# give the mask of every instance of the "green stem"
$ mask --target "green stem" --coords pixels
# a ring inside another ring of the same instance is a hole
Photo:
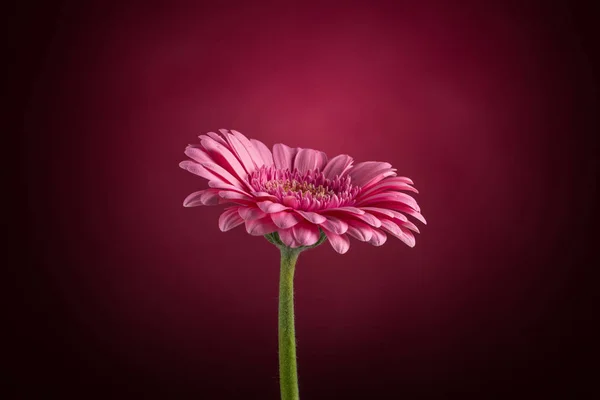
[[[296,358],[296,346],[294,320],[293,282],[295,266],[300,250],[296,249],[281,247],[281,261],[279,295],[279,326],[278,330],[279,350],[279,363],[281,400],[299,400]]]

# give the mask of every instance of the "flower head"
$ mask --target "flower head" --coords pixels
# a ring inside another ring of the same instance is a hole
[[[272,153],[261,141],[247,138],[237,131],[221,129],[219,134],[212,132],[199,136],[201,144],[188,146],[184,152],[191,160],[182,161],[179,166],[208,180],[209,188],[190,194],[182,203],[187,207],[203,205],[232,204],[219,217],[219,227],[224,232],[244,223],[248,234],[259,236],[277,233],[281,243],[292,248],[315,245],[319,240],[322,232],[336,251],[343,254],[349,249],[349,237],[378,246],[385,243],[388,234],[396,237],[412,248],[415,244],[414,232],[420,231],[405,215],[426,223],[414,198],[402,191],[417,192],[410,178],[396,176],[396,171],[389,163],[372,161],[353,164],[353,159],[347,155],[339,155],[330,159],[321,151],[303,148],[291,148],[283,144],[274,144]]]

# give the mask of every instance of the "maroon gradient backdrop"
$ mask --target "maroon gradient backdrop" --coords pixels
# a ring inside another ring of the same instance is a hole
[[[593,334],[587,328],[594,316],[587,275],[596,195],[596,80],[591,57],[587,10],[565,6],[512,3],[391,5],[355,4],[224,5],[219,3],[74,3],[21,7],[27,23],[21,27],[18,50],[26,79],[16,99],[23,105],[27,150],[30,263],[17,275],[15,300],[18,355],[12,364],[16,389],[50,395],[115,398],[277,399],[277,319],[278,251],[263,238],[248,236],[242,227],[224,234],[216,226],[220,207],[182,208],[187,194],[207,186],[205,181],[178,168],[185,146],[206,131],[229,127],[266,143],[322,149],[330,156],[345,152],[358,160],[386,160],[415,181],[422,210],[428,221],[412,250],[393,238],[379,248],[353,241],[349,253],[340,256],[326,244],[301,256],[295,277],[300,388],[304,399],[363,398],[483,398],[550,393],[586,393],[591,375],[584,367]]]

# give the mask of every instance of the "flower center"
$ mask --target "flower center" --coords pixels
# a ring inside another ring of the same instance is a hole
[[[249,182],[256,192],[264,192],[276,197],[279,202],[296,209],[305,210],[320,210],[344,206],[353,204],[360,188],[352,186],[350,177],[337,177],[332,180],[326,178],[321,171],[307,171],[302,173],[297,170],[290,171],[289,169],[279,170],[273,166],[269,167],[263,166],[249,176]]]
[[[293,179],[291,180],[275,180],[267,181],[264,185],[264,187],[268,193],[272,194],[277,193],[281,188],[281,191],[287,193],[291,192],[300,194],[300,196],[305,196],[309,193],[315,198],[321,199],[335,194],[334,191],[322,185],[314,186],[316,184],[305,181],[301,182]]]

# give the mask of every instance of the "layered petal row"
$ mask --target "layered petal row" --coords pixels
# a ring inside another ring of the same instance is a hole
[[[384,244],[391,235],[412,248],[415,244],[414,232],[419,233],[417,226],[407,219],[407,215],[425,224],[425,220],[415,198],[405,192],[418,193],[411,179],[397,176],[396,169],[386,162],[371,161],[354,164],[352,157],[342,154],[329,159],[324,152],[303,148],[292,148],[283,144],[275,144],[272,151],[261,141],[247,138],[238,131],[221,129],[219,133],[211,132],[199,136],[200,144],[190,144],[184,152],[190,159],[181,162],[180,167],[207,180],[209,188],[192,193],[184,201],[184,207],[224,204],[230,205],[219,218],[219,228],[224,232],[244,224],[249,234],[259,236],[277,232],[282,243],[292,248],[315,245],[323,232],[334,250],[342,254],[348,251],[351,238],[377,246]]]

